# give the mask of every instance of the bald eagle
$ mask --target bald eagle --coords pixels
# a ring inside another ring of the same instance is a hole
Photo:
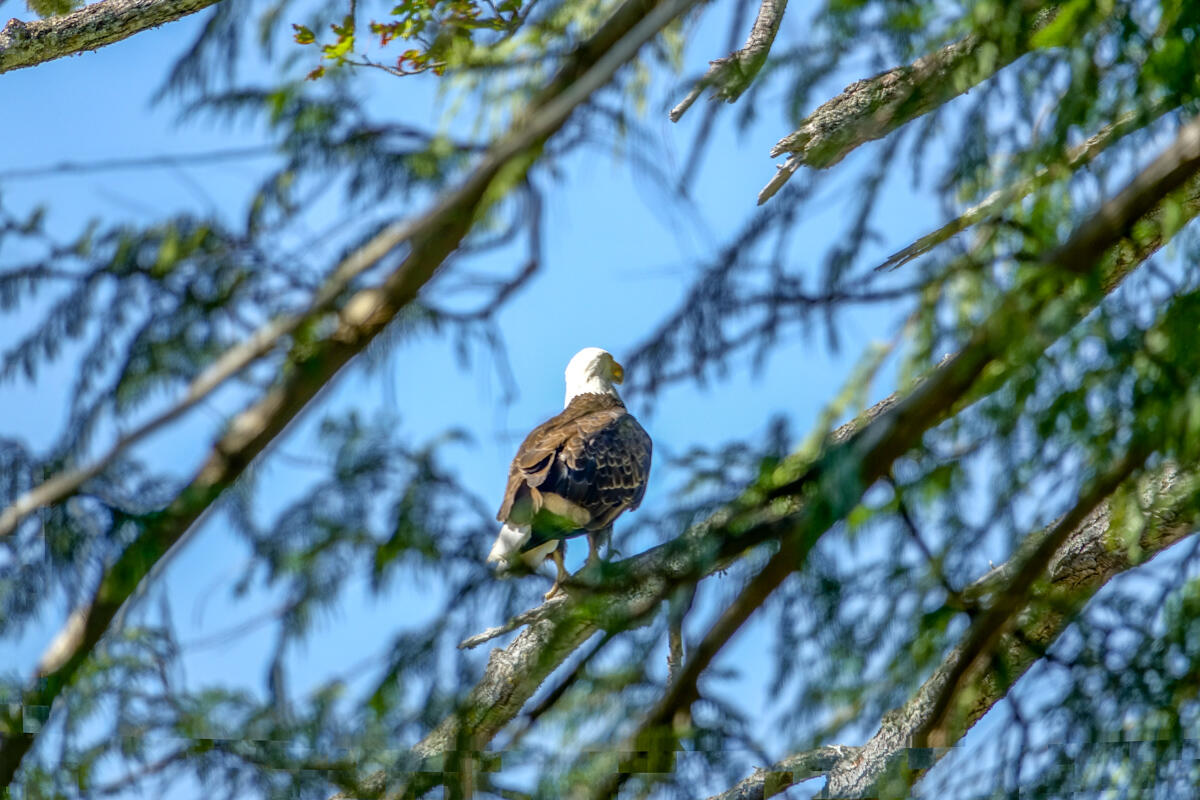
[[[610,536],[614,520],[627,509],[636,509],[645,495],[653,442],[635,418],[628,413],[613,384],[621,383],[625,373],[610,353],[598,348],[584,348],[571,359],[565,371],[566,394],[563,412],[533,429],[520,446],[510,466],[504,498],[496,518],[503,524],[487,560],[502,574],[519,559],[533,570],[547,558],[553,559],[558,571],[547,598],[556,593],[567,574],[563,562],[564,540],[586,533],[589,541],[589,564],[598,558],[600,544]]]

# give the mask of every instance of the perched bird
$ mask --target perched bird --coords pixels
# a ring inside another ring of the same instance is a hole
[[[506,489],[497,517],[503,524],[487,560],[503,574],[519,559],[532,569],[552,557],[558,572],[547,598],[556,593],[567,574],[563,563],[564,539],[587,533],[589,542],[588,564],[598,559],[600,545],[611,535],[613,522],[625,509],[636,509],[644,497],[651,460],[652,441],[636,419],[628,413],[614,386],[623,382],[624,371],[610,353],[598,348],[584,348],[571,359],[565,371],[566,394],[563,412],[533,429],[520,446],[510,466]]]

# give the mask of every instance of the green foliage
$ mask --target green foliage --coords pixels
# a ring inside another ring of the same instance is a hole
[[[83,4],[72,0],[26,0],[29,9],[43,18],[66,14],[74,10]]]

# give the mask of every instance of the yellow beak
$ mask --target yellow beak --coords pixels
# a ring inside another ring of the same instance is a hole
[[[623,383],[624,373],[624,368],[614,360],[612,368],[612,376],[615,383],[619,384]]]

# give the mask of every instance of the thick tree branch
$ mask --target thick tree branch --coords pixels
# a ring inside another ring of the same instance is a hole
[[[695,84],[686,97],[670,111],[669,116],[672,122],[677,122],[707,88],[714,87],[713,100],[723,100],[730,103],[735,102],[748,87],[765,62],[778,31],[787,5],[787,0],[761,0],[759,11],[746,41],[742,48],[726,56],[710,62],[710,68]]]
[[[1150,453],[1137,447],[1092,481],[1069,512],[1055,524],[1030,552],[1019,557],[1005,586],[993,594],[993,602],[974,619],[939,690],[932,697],[928,716],[912,734],[913,747],[947,747],[952,734],[947,717],[969,673],[975,670],[994,649],[1001,635],[1008,632],[1010,623],[1025,605],[1035,583],[1058,550],[1108,496],[1143,464]]]
[[[25,695],[26,704],[49,706],[71,680],[140,583],[175,549],[217,498],[290,423],[349,360],[359,353],[414,297],[466,235],[478,215],[532,166],[546,139],[564,123],[572,111],[609,80],[648,41],[695,0],[628,0],[570,56],[562,69],[517,118],[512,129],[488,151],[467,178],[414,223],[389,227],[339,267],[360,258],[376,264],[404,242],[409,252],[398,267],[376,286],[356,292],[342,305],[332,334],[293,346],[281,379],[257,401],[234,418],[228,430],[214,445],[204,465],[174,501],[162,511],[142,518],[140,533],[104,573],[91,600],[75,612],[46,653]],[[0,786],[8,786],[35,739],[8,717],[0,747]],[[506,182],[496,186],[498,175]]]
[[[976,35],[967,36],[919,59],[909,65],[896,67],[870,78],[855,82],[807,116],[794,132],[782,138],[770,151],[771,158],[786,153],[792,154],[757,196],[760,205],[770,199],[801,166],[823,169],[835,165],[859,145],[882,138],[911,121],[932,111],[987,79],[1026,53],[1029,48],[1029,34],[1052,19],[1052,10],[1033,14],[1029,31],[1018,40],[988,50],[986,57],[980,57],[981,45],[993,43]]]
[[[1006,673],[1002,676],[991,666],[974,675],[968,691],[961,693],[965,706],[955,711],[961,727],[944,731],[942,741],[950,745],[990,709],[1057,638],[1071,621],[1073,611],[1081,608],[1109,579],[1147,562],[1191,534],[1200,522],[1200,512],[1194,500],[1200,480],[1195,472],[1181,473],[1170,463],[1129,490],[1139,495],[1147,514],[1135,545],[1112,538],[1112,501],[1101,503],[1071,534],[1049,563],[1047,584],[1038,588],[1017,616],[1019,636],[1009,630],[999,640]],[[827,773],[829,777],[822,796],[836,798],[866,798],[880,795],[879,781],[886,774],[902,767],[910,754],[928,766],[946,751],[912,750],[913,734],[929,720],[935,694],[944,687],[960,652],[955,649],[904,707],[886,715],[878,732],[861,748],[844,748],[845,753],[829,761],[813,757],[829,748],[801,752],[780,762],[781,766],[799,759],[813,766],[796,777],[796,781]],[[962,595],[975,601],[993,595],[1009,584],[1033,551],[1054,533],[1055,526],[1030,536],[1017,554],[964,589]],[[760,770],[714,800],[731,800],[744,797],[769,798],[791,784],[783,783],[771,791],[771,773]],[[765,786],[758,794],[737,794],[741,787]]]
[[[68,14],[27,22],[11,18],[0,32],[0,73],[32,66],[55,59],[108,45],[149,29],[194,13],[214,4],[218,0],[103,0]]]

